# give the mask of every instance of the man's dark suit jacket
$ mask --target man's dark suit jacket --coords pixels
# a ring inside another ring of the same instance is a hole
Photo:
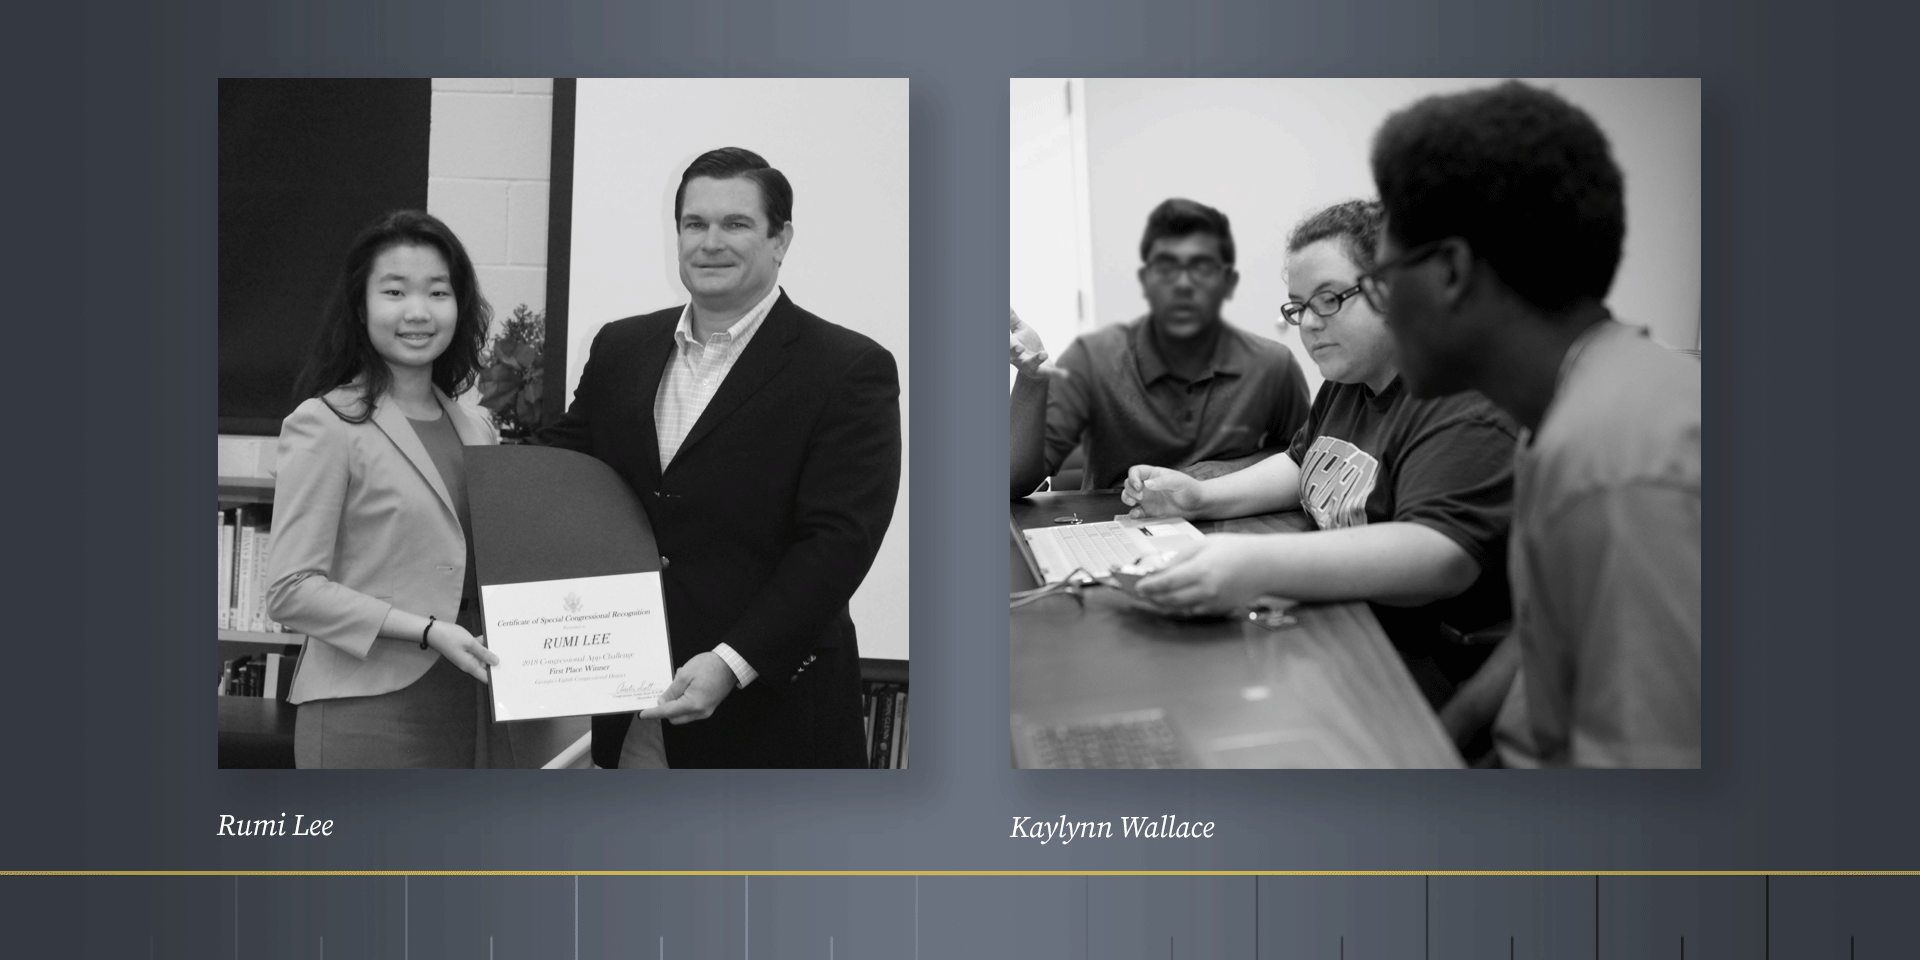
[[[893,355],[872,340],[803,311],[782,293],[663,473],[660,468],[653,404],[671,355],[681,307],[615,321],[598,332],[568,413],[539,435],[538,442],[588,453],[613,466],[640,496],[661,550],[663,592],[675,668],[724,641],[758,672],[751,685],[734,690],[709,718],[665,727],[668,762],[671,767],[832,767],[865,766],[859,652],[847,604],[875,558],[895,508],[901,464],[898,376]],[[595,760],[611,766],[631,716],[595,718]]]

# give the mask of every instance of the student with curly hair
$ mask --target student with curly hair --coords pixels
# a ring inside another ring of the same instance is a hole
[[[1388,118],[1374,141],[1371,169],[1387,213],[1377,264],[1360,282],[1365,298],[1386,318],[1411,392],[1427,398],[1478,390],[1523,427],[1514,470],[1515,508],[1509,565],[1521,670],[1495,727],[1501,758],[1510,766],[1698,767],[1701,759],[1701,417],[1699,364],[1613,318],[1606,306],[1626,231],[1623,177],[1603,132],[1584,111],[1549,91],[1510,81],[1495,87],[1424,99]]]
[[[1203,481],[1145,463],[1131,468],[1122,494],[1137,516],[1238,517],[1299,508],[1313,519],[1316,531],[1302,534],[1218,534],[1137,585],[1142,594],[1167,606],[1202,611],[1232,609],[1267,593],[1306,601],[1367,599],[1431,703],[1442,703],[1479,660],[1443,638],[1486,628],[1507,618],[1505,559],[1515,425],[1495,407],[1474,393],[1427,400],[1410,395],[1383,320],[1360,295],[1359,279],[1372,263],[1383,215],[1379,202],[1350,200],[1316,212],[1299,223],[1288,238],[1285,276],[1289,295],[1279,322],[1299,327],[1302,342],[1326,379],[1287,451],[1239,472]]]

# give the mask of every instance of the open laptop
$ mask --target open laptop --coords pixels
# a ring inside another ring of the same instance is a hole
[[[1111,521],[1044,527],[1020,530],[1021,539],[1036,575],[1044,583],[1059,583],[1077,568],[1095,575],[1103,575],[1115,567],[1126,565],[1154,555],[1175,553],[1202,542],[1204,535],[1185,519],[1140,519],[1118,518]]]

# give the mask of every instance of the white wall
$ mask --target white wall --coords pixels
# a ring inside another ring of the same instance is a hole
[[[1085,82],[1089,223],[1098,324],[1121,322],[1146,312],[1137,278],[1138,242],[1150,209],[1169,196],[1185,196],[1219,208],[1232,220],[1242,281],[1224,311],[1230,323],[1293,346],[1315,390],[1321,380],[1290,329],[1283,333],[1273,324],[1286,293],[1281,273],[1285,234],[1300,217],[1334,201],[1374,195],[1367,159],[1373,133],[1388,114],[1425,95],[1490,84],[1490,79],[1244,80],[1089,79]],[[1700,85],[1696,79],[1672,80],[1538,80],[1589,111],[1606,132],[1626,177],[1629,227],[1623,263],[1609,302],[1624,320],[1650,326],[1661,341],[1677,347],[1698,347],[1700,290]],[[1066,244],[1072,239],[1063,234],[1031,242]],[[1025,146],[1016,139],[1011,148],[1017,157]]]
[[[446,222],[466,247],[476,267],[482,292],[493,307],[496,327],[522,303],[537,313],[545,308],[552,89],[550,78],[433,79],[429,152],[428,211]]]
[[[1011,79],[1009,115],[1010,144],[1009,201],[1010,302],[1025,322],[1034,327],[1055,357],[1080,333],[1092,328],[1099,311],[1093,299],[1091,238],[1087,231],[1085,81],[1062,79]]]
[[[687,302],[678,275],[672,205],[682,171],[696,156],[715,147],[736,146],[754,150],[787,176],[794,189],[794,237],[779,282],[796,304],[826,319],[870,336],[893,353],[900,369],[903,435],[908,421],[908,82],[903,79],[685,79],[581,80],[577,88],[566,385],[570,400],[595,333],[606,322]],[[906,659],[908,655],[908,484],[904,475],[892,525],[871,571],[851,604],[864,656]]]

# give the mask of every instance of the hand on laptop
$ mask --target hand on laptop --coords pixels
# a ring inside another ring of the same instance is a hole
[[[1123,502],[1132,507],[1128,515],[1135,519],[1168,517],[1193,518],[1200,516],[1203,503],[1203,494],[1200,481],[1177,470],[1145,465],[1136,465],[1130,468],[1121,492]]]
[[[1272,547],[1272,538],[1241,534],[1212,534],[1203,542],[1179,554],[1162,570],[1139,580],[1134,589],[1142,597],[1167,608],[1193,613],[1224,613],[1250,604],[1269,591],[1261,578],[1261,551]]]

